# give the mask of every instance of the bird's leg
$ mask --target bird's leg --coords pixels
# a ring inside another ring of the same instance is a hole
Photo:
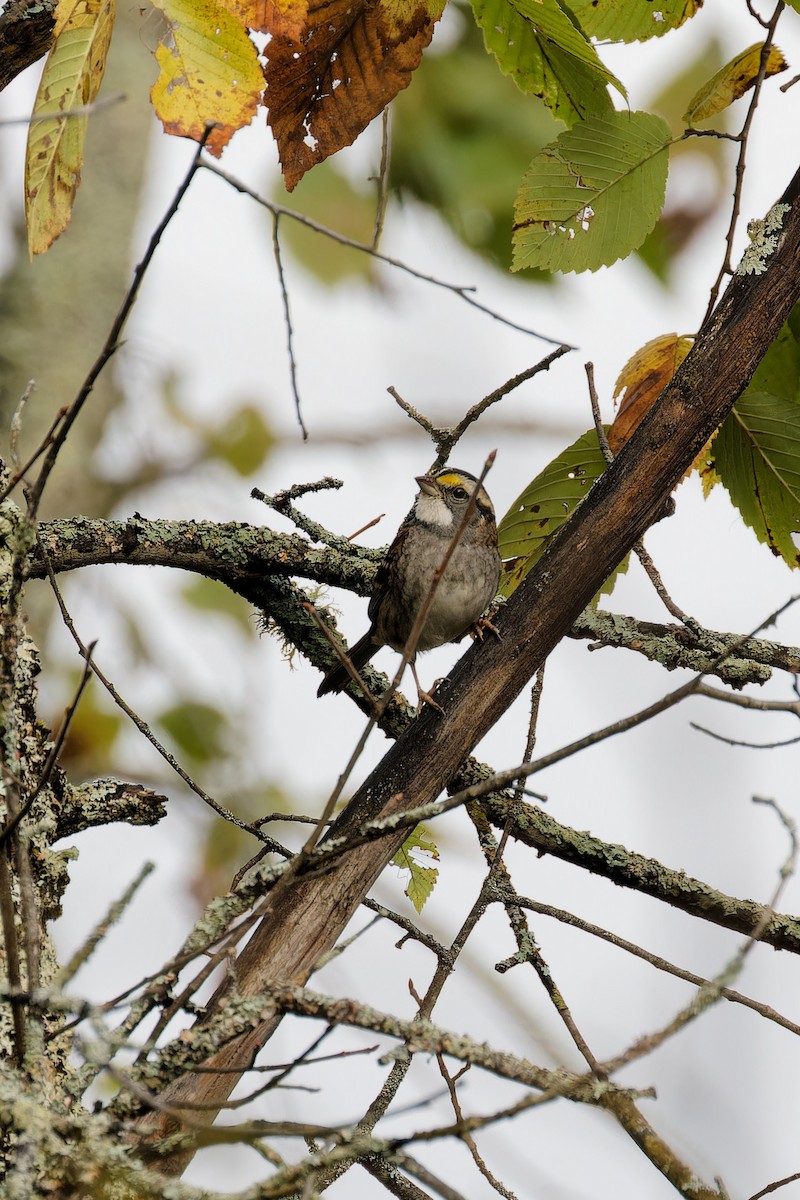
[[[489,630],[499,639],[503,638],[500,632],[493,623],[493,619],[496,615],[505,600],[499,597],[491,603],[484,614],[469,628],[468,632],[473,639],[477,638],[483,641],[484,631]]]
[[[441,706],[434,700],[432,696],[421,687],[416,671],[415,660],[412,659],[410,663],[411,668],[418,694],[418,712],[421,708],[422,704],[427,704],[440,712],[444,711]]]

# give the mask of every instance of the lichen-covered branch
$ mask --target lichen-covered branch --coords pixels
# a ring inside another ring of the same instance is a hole
[[[297,577],[367,596],[382,552],[352,544],[315,546],[306,537],[239,523],[149,520],[134,516],[125,521],[91,520],[79,517],[42,523],[39,536],[56,574],[91,565],[123,563],[178,568],[215,579],[251,600],[265,576],[275,580]],[[732,633],[703,630],[697,634],[678,624],[658,624],[589,607],[578,616],[569,636],[636,652],[670,670],[681,668],[712,674],[733,687],[765,682],[775,669],[793,673],[800,671],[800,648]],[[323,652],[321,659],[311,659],[323,670],[332,664],[332,653],[318,633],[315,640]],[[33,552],[30,567],[31,578],[43,578],[46,569],[37,550]]]
[[[57,813],[54,841],[88,829],[110,824],[123,823],[135,826],[156,825],[166,814],[167,798],[144,786],[114,779],[102,778],[77,786],[68,785],[63,793],[60,809]]]

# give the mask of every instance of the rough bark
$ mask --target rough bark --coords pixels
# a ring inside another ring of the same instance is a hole
[[[9,0],[0,14],[0,92],[4,89],[15,77],[46,54],[51,44],[54,21],[55,0],[41,0],[37,3],[31,3],[26,0]]]

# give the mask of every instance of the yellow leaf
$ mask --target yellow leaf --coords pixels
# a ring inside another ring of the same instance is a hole
[[[697,456],[688,472],[684,478],[688,477],[693,471],[697,471],[700,479],[704,498],[707,499],[713,489],[721,480],[715,466],[713,444],[716,437],[716,431]]]
[[[308,0],[307,15],[298,34],[284,33],[286,18],[282,17],[265,49],[269,122],[277,141],[286,189],[292,190],[310,167],[353,142],[399,91],[408,86],[444,7],[444,0]]]
[[[623,396],[618,413],[609,431],[608,438],[610,446],[615,453],[627,442],[636,427],[671,379],[691,348],[692,338],[675,334],[666,334],[653,339],[638,350],[622,368],[615,385],[614,400]]]
[[[169,25],[169,35],[158,45],[155,54],[161,72],[151,90],[151,100],[166,132],[200,141],[208,124],[216,125],[205,146],[217,157],[237,129],[249,123],[256,111],[264,85],[263,73],[258,61],[258,53],[245,28],[227,8],[214,0],[153,0],[156,7],[163,11]]]
[[[421,912],[436,883],[438,876],[438,868],[425,864],[425,859],[419,862],[420,856],[426,856],[428,863],[431,859],[438,860],[439,856],[437,847],[428,834],[423,825],[418,825],[412,831],[392,859],[393,865],[410,872],[410,878],[405,893],[414,906],[417,912]]]
[[[762,44],[756,43],[724,66],[694,95],[684,116],[686,123],[692,125],[712,117],[743,96],[748,89],[754,86],[759,73]],[[766,65],[765,78],[783,72],[788,66],[779,48],[773,45],[768,52]]]
[[[78,112],[96,98],[102,81],[115,13],[115,0],[59,0],[55,14],[54,41],[43,72],[33,109],[33,118],[29,130],[25,168],[25,203],[29,251],[31,255],[45,252],[68,225],[80,177],[88,117]],[[63,115],[49,119],[40,119],[50,113]]]

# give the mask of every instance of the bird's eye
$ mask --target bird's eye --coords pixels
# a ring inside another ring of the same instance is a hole
[[[465,488],[459,486],[452,488],[452,496],[458,500],[463,500],[468,498],[468,493]]]

